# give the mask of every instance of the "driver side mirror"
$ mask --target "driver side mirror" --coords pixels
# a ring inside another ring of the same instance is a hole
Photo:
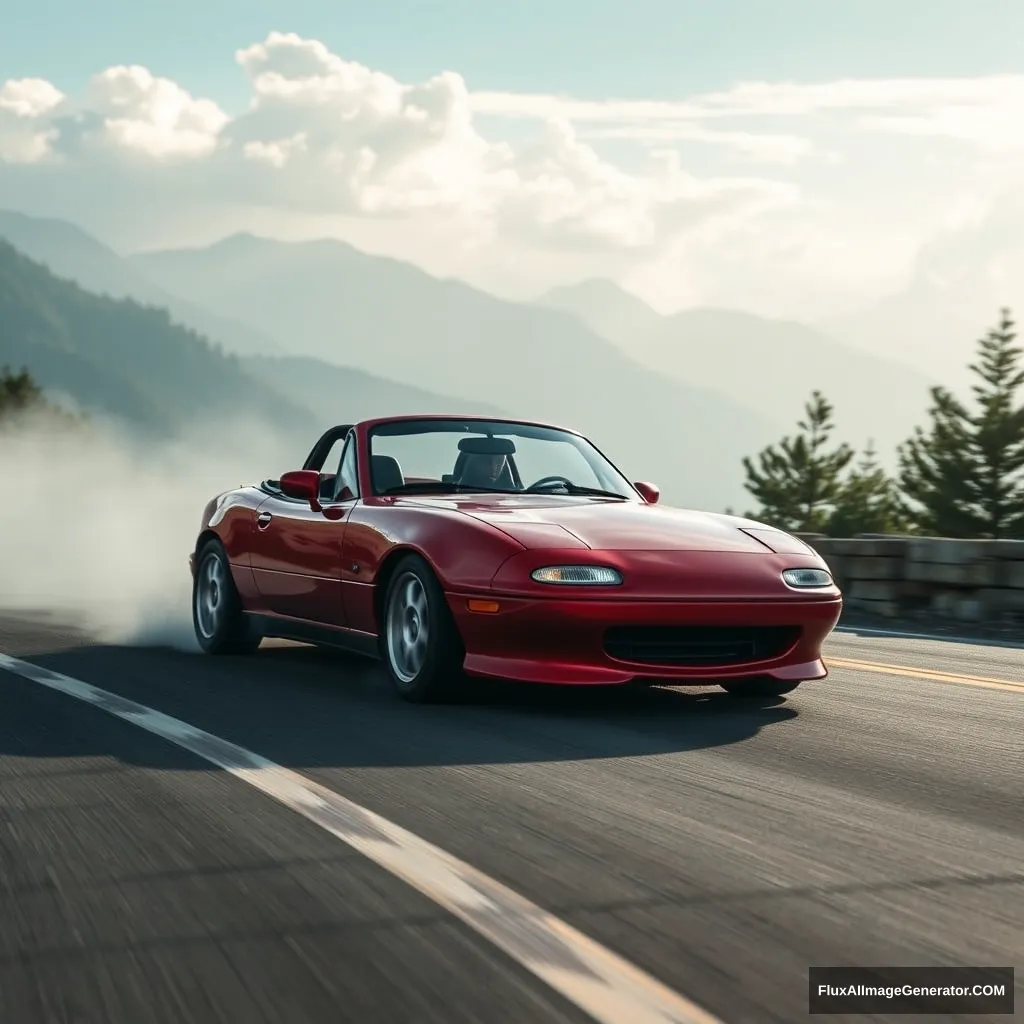
[[[299,470],[285,473],[280,477],[280,489],[286,496],[307,501],[313,511],[323,511],[319,500],[320,474],[314,470]]]
[[[648,504],[658,504],[660,496],[660,489],[654,484],[647,482],[635,482],[634,486]]]

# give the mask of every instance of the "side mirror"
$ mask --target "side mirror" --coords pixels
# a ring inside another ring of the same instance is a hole
[[[320,476],[316,470],[299,470],[287,472],[280,477],[280,489],[286,496],[307,501],[313,511],[323,511],[319,499]]]
[[[648,504],[657,504],[660,497],[660,489],[655,485],[648,482],[635,482],[634,486]]]

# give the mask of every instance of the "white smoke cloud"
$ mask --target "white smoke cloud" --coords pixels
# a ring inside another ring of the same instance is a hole
[[[285,450],[265,428],[242,422],[197,427],[193,435],[155,445],[133,439],[121,428],[95,421],[85,430],[61,431],[28,419],[16,429],[0,431],[0,477],[16,483],[16,500],[5,501],[0,539],[0,608],[28,612],[45,610],[74,618],[100,639],[109,643],[171,646],[184,650],[198,650],[191,624],[191,579],[188,562],[206,502],[216,493],[297,467],[305,453]]]

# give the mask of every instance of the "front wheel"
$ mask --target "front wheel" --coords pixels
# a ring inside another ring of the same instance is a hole
[[[464,653],[461,639],[440,585],[427,563],[417,555],[409,555],[400,562],[390,580],[385,600],[384,627],[382,631],[382,654],[394,687],[401,697],[410,702],[424,703],[450,700],[460,694],[463,682],[462,664]]]
[[[217,655],[249,654],[259,647],[262,637],[252,629],[244,614],[225,551],[218,541],[214,540],[204,545],[198,554],[193,586],[192,610],[195,635],[201,649],[207,653]]]
[[[798,688],[799,682],[785,681],[768,678],[747,678],[728,682],[724,682],[720,684],[725,691],[734,696],[749,698],[764,698],[784,695]]]

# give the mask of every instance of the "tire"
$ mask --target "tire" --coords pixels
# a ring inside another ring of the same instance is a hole
[[[226,554],[220,542],[212,539],[202,546],[197,555],[192,594],[192,612],[194,632],[200,647],[205,653],[216,655],[242,655],[254,652],[259,646],[263,638],[253,628],[243,612],[240,596],[234,583]]]
[[[777,680],[767,677],[743,679],[721,683],[722,688],[732,696],[747,698],[763,698],[781,696],[791,692],[799,686],[799,682]]]
[[[381,654],[395,690],[402,699],[414,703],[436,703],[454,700],[462,695],[465,679],[462,669],[464,646],[438,580],[426,562],[419,555],[411,554],[402,559],[391,576],[384,601],[383,627],[381,631]]]

